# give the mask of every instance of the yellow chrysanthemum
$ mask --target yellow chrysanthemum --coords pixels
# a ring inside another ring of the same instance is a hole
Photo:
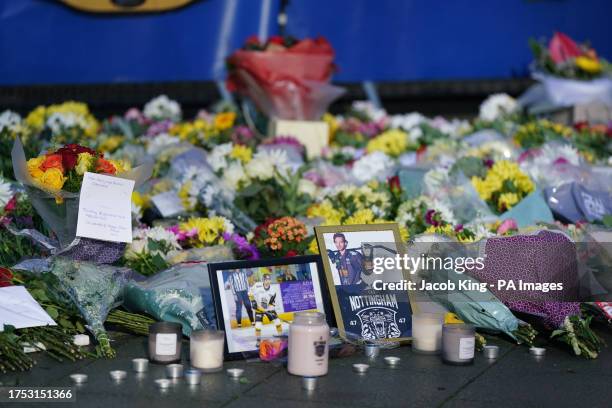
[[[116,170],[116,173],[119,174],[124,173],[131,170],[131,164],[129,161],[123,160],[109,160]]]
[[[195,247],[202,247],[208,245],[222,244],[225,242],[221,234],[225,231],[226,225],[226,220],[222,217],[212,217],[210,218],[192,218],[183,223],[179,224],[179,228],[181,231],[186,233],[194,231],[196,232],[195,239],[192,239],[192,245]]]
[[[107,138],[103,141],[100,144],[98,148],[101,152],[109,153],[113,152],[123,143],[124,137],[120,135],[115,135]]]
[[[584,56],[579,56],[574,60],[577,66],[584,71],[592,74],[596,74],[602,71],[602,66],[598,59],[591,58]]]
[[[519,196],[515,193],[504,193],[502,194],[501,194],[498,200],[497,205],[499,211],[504,211],[511,208],[516,204],[519,202]]]
[[[87,152],[79,154],[77,158],[77,164],[75,168],[76,173],[80,175],[84,175],[93,165],[96,158],[91,154]]]
[[[311,254],[319,254],[319,250],[318,246],[317,241],[316,239],[312,239],[310,243],[308,248],[308,252]]]
[[[343,225],[347,225],[370,224],[375,222],[376,218],[372,210],[368,208],[369,209],[364,209],[358,210],[352,215],[345,219]]]
[[[250,147],[238,144],[235,144],[232,149],[230,156],[231,158],[240,160],[243,163],[247,163],[251,161],[252,157],[252,150]]]
[[[371,153],[375,151],[380,151],[391,156],[395,156],[396,157],[403,153],[408,147],[408,134],[398,129],[393,129],[384,132],[378,136],[369,141],[366,147],[368,153]]]
[[[46,108],[43,106],[38,106],[28,114],[25,120],[26,125],[37,130],[42,129],[45,123],[46,117]]]
[[[323,202],[311,205],[307,210],[307,216],[310,218],[315,218],[320,217],[324,220],[321,225],[340,225],[344,214],[342,210],[334,208],[332,204],[328,200],[323,201]]]
[[[179,190],[178,195],[179,198],[185,210],[190,211],[194,209],[193,203],[190,196],[190,192],[192,185],[191,181],[187,181],[187,182],[183,184]]]
[[[232,112],[224,112],[216,115],[214,119],[214,129],[221,131],[226,130],[232,127],[236,118],[236,113]]]

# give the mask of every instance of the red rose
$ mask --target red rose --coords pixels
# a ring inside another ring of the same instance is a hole
[[[87,152],[95,156],[96,152],[89,148],[76,144],[69,144],[57,150],[56,154],[61,155],[63,167],[68,171],[74,169],[77,163],[79,154]]]
[[[287,250],[286,256],[289,257],[294,257],[298,255],[298,253],[294,250],[289,250],[288,252]]]
[[[550,41],[549,46],[549,52],[552,59],[556,64],[561,63],[566,61],[569,59],[577,57],[583,54],[582,50],[580,48],[571,38],[566,35],[562,33],[556,32],[553,37]]]
[[[8,269],[3,267],[0,267],[0,287],[3,287],[12,286],[12,280],[13,276],[12,272]]]

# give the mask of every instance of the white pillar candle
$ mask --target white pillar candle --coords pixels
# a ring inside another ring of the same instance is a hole
[[[212,372],[221,370],[223,365],[225,335],[224,331],[204,330],[192,332],[190,342],[190,354],[191,366],[202,370],[206,372]]]
[[[415,351],[428,354],[436,354],[441,351],[442,335],[442,329],[444,321],[444,318],[442,314],[434,313],[417,313],[412,316],[412,346]]]

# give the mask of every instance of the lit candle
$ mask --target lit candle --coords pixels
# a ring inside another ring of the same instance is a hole
[[[313,377],[326,375],[328,371],[328,356],[329,350],[328,346],[329,332],[329,327],[325,320],[325,314],[318,312],[299,312],[294,314],[294,319],[289,329],[288,348],[288,372],[291,374],[309,377]]]
[[[446,324],[443,326],[442,341],[443,345],[442,350],[442,359],[444,363],[455,365],[465,365],[472,364],[474,359],[475,343],[475,330],[473,325],[467,324]]]
[[[148,343],[149,357],[152,362],[166,364],[180,362],[181,354],[182,327],[180,323],[165,322],[158,322],[149,326],[149,334]]]
[[[415,352],[426,354],[437,354],[441,351],[442,337],[442,327],[444,322],[444,318],[442,314],[434,313],[420,313],[412,315],[412,347]]]
[[[213,372],[220,371],[223,366],[225,332],[212,330],[200,330],[191,332],[190,347],[190,355],[191,365],[196,368],[200,369],[205,372]]]

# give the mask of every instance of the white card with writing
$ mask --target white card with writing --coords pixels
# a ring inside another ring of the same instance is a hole
[[[132,243],[132,236],[131,197],[135,182],[132,180],[86,172],[83,178],[80,197],[76,236],[114,242],[121,242]]]
[[[167,191],[169,192],[164,192],[151,197],[151,200],[162,216],[162,217],[166,218],[171,217],[180,213],[184,211],[183,205],[180,199],[175,191]]]

